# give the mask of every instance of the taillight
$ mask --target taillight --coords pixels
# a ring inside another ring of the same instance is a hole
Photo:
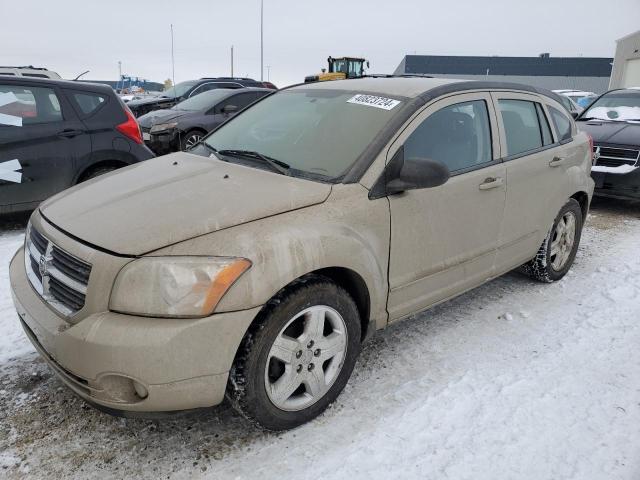
[[[127,117],[126,121],[116,126],[116,129],[121,133],[132,140],[139,144],[143,144],[142,132],[138,123],[133,115],[129,109],[125,106],[124,110]]]

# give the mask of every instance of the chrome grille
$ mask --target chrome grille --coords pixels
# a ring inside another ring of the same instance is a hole
[[[640,149],[632,149],[612,147],[607,147],[598,145],[594,145],[594,152],[597,158],[596,165],[600,166],[615,167],[625,165],[636,166],[640,157]]]
[[[27,275],[31,284],[44,300],[60,313],[66,316],[70,316],[78,311],[84,306],[87,286],[91,270],[91,265],[66,252],[55,245],[29,224],[25,241],[25,266]]]

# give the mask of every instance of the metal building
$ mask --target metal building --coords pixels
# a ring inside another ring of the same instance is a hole
[[[610,89],[628,87],[640,87],[640,30],[616,41],[617,45],[609,87]]]
[[[422,74],[436,77],[517,82],[549,89],[571,89],[591,91],[598,93],[608,90],[613,58],[566,57],[552,57],[546,53],[536,57],[471,56],[406,55],[397,68],[394,74]]]

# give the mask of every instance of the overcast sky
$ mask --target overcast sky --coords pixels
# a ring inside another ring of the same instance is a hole
[[[371,61],[370,73],[392,73],[405,54],[534,56],[542,52],[550,52],[552,56],[613,56],[617,39],[640,28],[640,0],[451,0],[445,1],[407,0],[264,0],[264,64],[270,66],[270,79],[279,86],[302,81],[304,76],[318,71],[326,65],[326,56],[363,56]],[[122,61],[122,72],[160,82],[171,77],[170,24],[174,24],[176,81],[230,74],[230,45],[235,45],[235,74],[260,79],[260,0],[174,0],[106,0],[0,0],[0,65],[26,65],[43,66],[56,71],[66,78],[72,78],[86,69],[91,71],[83,78],[116,80],[118,73],[118,61]]]

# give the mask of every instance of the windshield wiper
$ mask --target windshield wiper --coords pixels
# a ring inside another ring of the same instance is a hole
[[[200,146],[204,146],[207,150],[209,150],[211,153],[210,157],[213,157],[221,161],[228,162],[228,160],[226,160],[219,156],[218,153],[217,149],[210,145],[206,142],[205,141],[201,141],[196,145]]]
[[[594,120],[603,121],[613,121],[610,119],[605,119],[597,117],[582,117],[577,119],[579,121],[590,121]]]
[[[248,150],[226,149],[217,151],[218,154],[232,156],[242,156],[249,157],[253,159],[257,159],[267,164],[275,171],[281,174],[289,176],[291,175],[290,170],[290,165],[282,161],[268,157],[257,152]]]

